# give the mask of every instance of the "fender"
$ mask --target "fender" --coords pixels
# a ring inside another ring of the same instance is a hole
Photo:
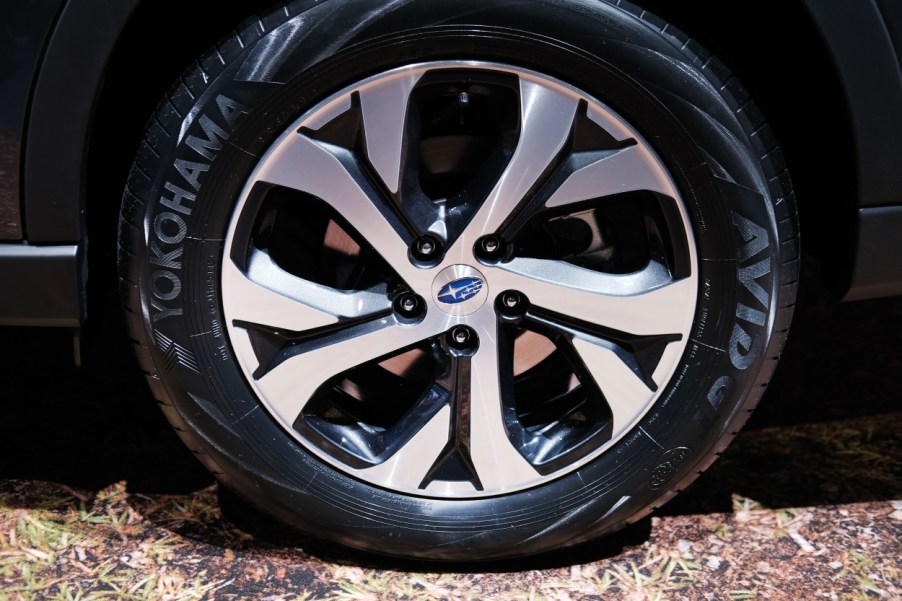
[[[902,39],[893,40],[889,26],[895,24],[898,34],[902,36],[902,23],[895,23],[889,19],[902,19],[902,10],[892,8],[893,0],[802,0],[828,43],[850,106],[856,149],[858,176],[858,199],[860,207],[883,206],[902,201],[902,172],[898,169],[902,161],[902,147],[897,143],[902,137],[902,74],[899,63]]]
[[[843,300],[848,301],[902,294],[902,265],[886,258],[902,256],[902,239],[898,234],[902,219],[902,172],[898,169],[902,161],[902,108],[902,7],[892,0],[802,0],[828,43],[849,103],[856,149],[858,197],[855,255]]]
[[[44,60],[36,79],[26,132],[25,155],[23,162],[26,236],[30,243],[80,243],[85,236],[84,195],[84,175],[93,114],[105,71],[117,40],[140,0],[68,0],[46,47]]]

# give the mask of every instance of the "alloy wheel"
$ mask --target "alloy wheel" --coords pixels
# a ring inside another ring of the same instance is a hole
[[[452,498],[485,497],[536,487],[582,467],[628,434],[665,391],[686,348],[695,313],[698,287],[695,244],[686,209],[664,163],[641,134],[601,101],[548,75],[490,62],[438,62],[413,65],[372,76],[324,99],[290,126],[264,155],[245,186],[228,229],[221,279],[227,334],[247,381],[265,409],[295,440],[336,469],[377,486],[407,494]]]

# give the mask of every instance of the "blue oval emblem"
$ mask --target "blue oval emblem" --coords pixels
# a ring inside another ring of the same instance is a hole
[[[483,287],[484,283],[480,279],[472,277],[466,277],[455,280],[444,285],[439,291],[436,298],[441,302],[447,304],[456,304],[464,302],[472,298],[478,294]]]

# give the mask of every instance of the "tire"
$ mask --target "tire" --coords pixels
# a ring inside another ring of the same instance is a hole
[[[195,62],[162,99],[140,144],[123,198],[119,234],[120,283],[131,334],[151,388],[182,439],[224,484],[260,508],[303,532],[371,552],[436,560],[481,560],[536,554],[584,542],[638,520],[689,484],[727,446],[763,393],[787,336],[798,279],[798,228],[789,174],[771,132],[746,92],[720,62],[674,28],[627,2],[408,0],[373,9],[369,1],[296,1],[246,23]]]

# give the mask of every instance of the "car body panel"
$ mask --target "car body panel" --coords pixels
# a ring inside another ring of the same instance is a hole
[[[46,54],[36,81],[29,119],[24,167],[25,221],[28,241],[34,243],[78,242],[84,238],[85,230],[84,174],[94,111],[109,57],[138,0],[99,1],[95,0],[70,0],[63,10],[46,50]]]
[[[856,145],[858,181],[858,204],[863,207],[880,206],[902,203],[902,123],[902,73],[900,69],[898,49],[894,47],[890,26],[879,8],[884,7],[886,17],[898,18],[900,23],[894,23],[892,31],[902,32],[902,13],[897,2],[889,0],[862,0],[804,0],[826,40],[841,78],[850,108]],[[816,97],[811,104],[816,105]]]
[[[20,186],[21,154],[31,91],[47,35],[62,4],[61,0],[4,0],[0,5],[0,240],[20,240],[23,236],[21,205],[19,192]]]

